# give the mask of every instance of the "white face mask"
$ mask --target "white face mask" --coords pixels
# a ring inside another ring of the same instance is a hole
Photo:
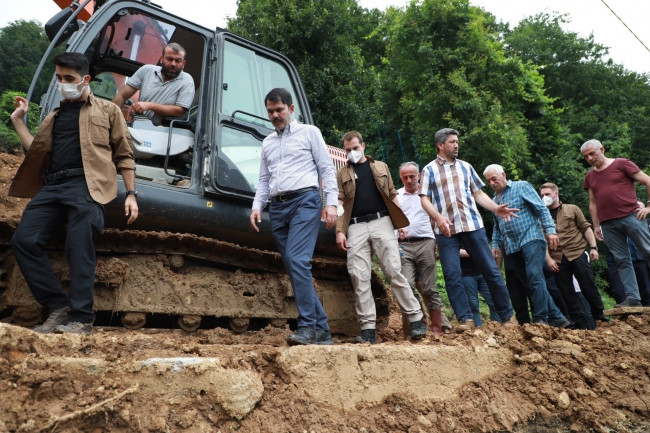
[[[541,198],[543,202],[547,207],[552,205],[554,201],[552,197],[548,196],[545,196]]]
[[[81,97],[86,86],[83,77],[81,82],[76,84],[72,83],[59,83],[58,86],[60,92],[63,98],[70,100],[75,100]],[[79,85],[83,85],[80,91],[79,89]]]
[[[361,151],[352,150],[348,155],[348,159],[351,163],[356,164],[360,161],[363,156],[363,152]]]

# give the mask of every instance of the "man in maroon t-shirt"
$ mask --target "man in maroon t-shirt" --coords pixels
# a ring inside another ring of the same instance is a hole
[[[626,299],[614,307],[628,307],[641,306],[639,291],[627,241],[628,236],[647,259],[650,259],[650,232],[645,220],[650,214],[650,199],[644,209],[639,207],[634,186],[635,181],[645,185],[650,195],[650,177],[641,171],[636,164],[627,159],[605,157],[604,148],[598,140],[593,139],[584,143],[580,150],[585,159],[594,168],[587,172],[582,188],[589,190],[589,207],[595,235],[598,240],[604,241],[614,257],[626,294]]]

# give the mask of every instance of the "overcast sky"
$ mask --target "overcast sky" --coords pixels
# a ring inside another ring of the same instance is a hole
[[[541,12],[556,12],[569,14],[572,22],[565,28],[586,37],[593,32],[595,41],[610,48],[610,55],[615,62],[622,64],[628,69],[642,73],[650,73],[650,52],[625,27],[607,7],[604,2],[608,4],[618,16],[636,35],[646,46],[650,47],[650,0],[469,0],[473,4],[479,6],[495,15],[498,20],[509,22],[512,28],[523,18]],[[234,17],[237,9],[236,0],[152,0],[166,10],[207,27],[226,27],[227,17]],[[44,23],[60,9],[53,0],[2,0],[3,5],[0,17],[0,28],[17,19],[34,20]],[[384,9],[390,5],[402,7],[408,4],[409,0],[359,0],[362,7]]]

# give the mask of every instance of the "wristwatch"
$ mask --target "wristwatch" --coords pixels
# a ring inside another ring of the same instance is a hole
[[[597,250],[597,246],[590,246],[590,250]]]
[[[129,195],[132,195],[137,198],[138,193],[137,192],[136,190],[128,190],[127,189],[126,194],[127,199]]]

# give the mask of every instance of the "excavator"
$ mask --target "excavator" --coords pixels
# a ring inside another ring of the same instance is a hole
[[[106,228],[96,241],[98,260],[95,285],[96,324],[104,316],[111,324],[119,318],[120,325],[134,330],[151,323],[191,331],[224,321],[236,333],[269,325],[281,327],[294,325],[297,314],[292,289],[273,239],[266,210],[259,234],[249,228],[250,209],[257,185],[262,139],[273,131],[263,104],[264,96],[272,87],[285,87],[292,94],[295,107],[294,117],[300,122],[313,124],[309,103],[295,67],[284,55],[220,28],[209,29],[169,13],[148,0],[54,0],[63,9],[44,25],[51,43],[34,78],[34,84],[50,52],[57,47],[84,54],[90,61],[91,89],[97,98],[111,99],[142,64],[157,63],[165,44],[175,41],[186,49],[186,71],[193,77],[196,88],[194,105],[183,118],[165,119],[155,126],[149,118],[127,117],[136,159],[136,184],[140,214],[136,222],[127,229],[123,211],[124,183],[119,179],[118,198],[105,207]],[[355,336],[359,331],[354,305],[354,293],[348,276],[344,254],[336,248],[334,233],[322,224],[312,262],[315,286],[329,318],[332,333]],[[0,314],[5,320],[28,326],[43,317],[12,257],[9,241],[15,227],[0,220],[0,279]],[[378,328],[387,322],[389,305],[385,283],[373,272],[372,283],[378,314]],[[51,243],[51,262],[65,289],[69,278],[59,239]],[[40,101],[41,121],[61,100],[54,77]],[[342,149],[329,147],[332,163],[340,168],[347,158]]]

